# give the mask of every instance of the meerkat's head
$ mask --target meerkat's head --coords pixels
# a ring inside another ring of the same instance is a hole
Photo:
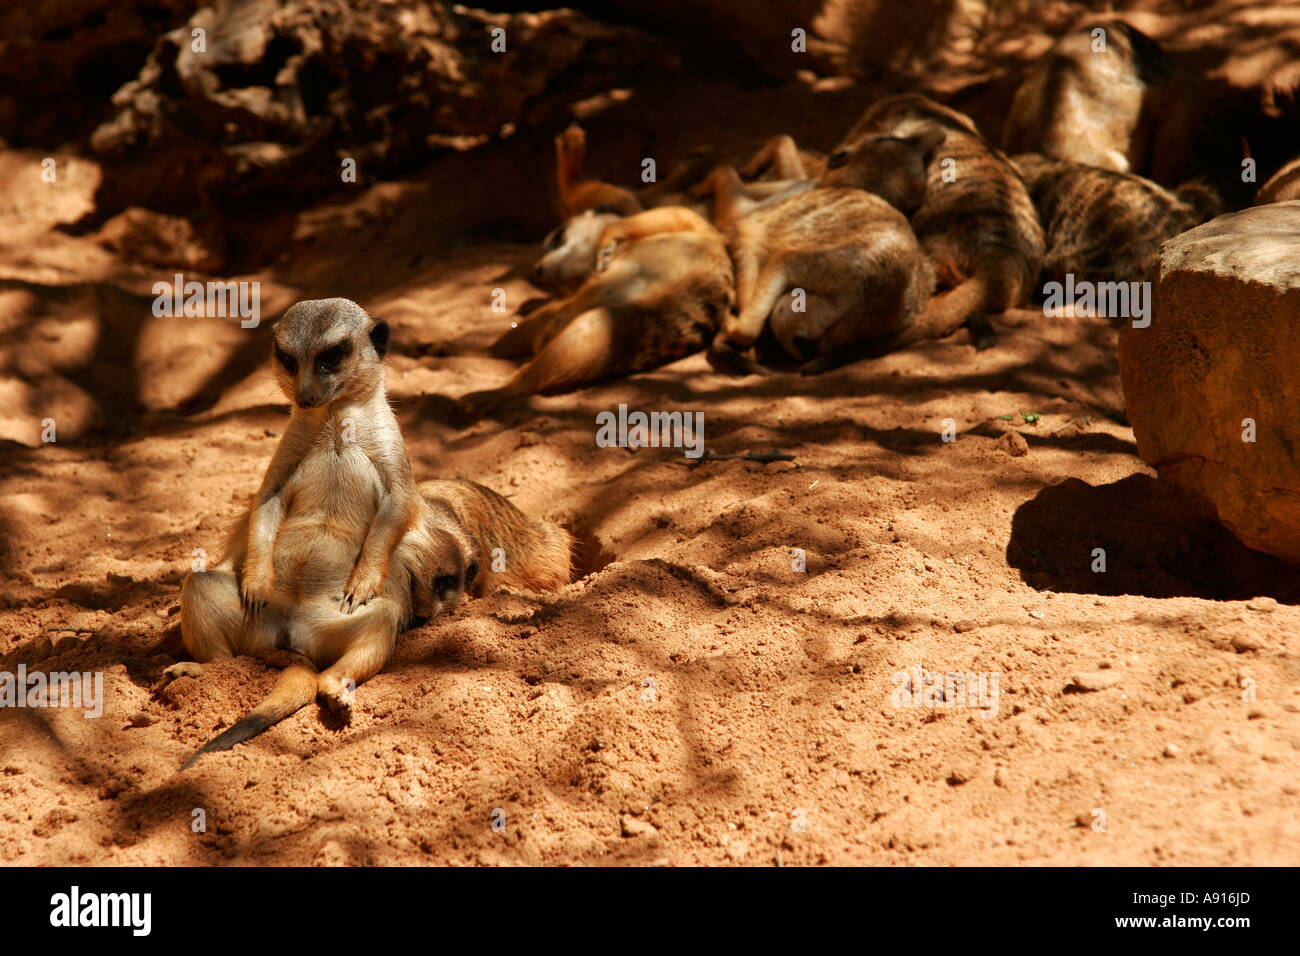
[[[431,619],[442,613],[453,610],[473,585],[479,573],[478,561],[468,540],[445,527],[438,527],[436,518],[429,523],[429,533],[425,549],[421,555],[418,566],[412,569],[412,608],[417,617]]]
[[[820,181],[820,186],[860,188],[880,196],[909,218],[924,201],[927,183],[927,169],[936,151],[946,138],[944,129],[936,125],[928,125],[907,136],[871,135],[848,139],[827,158],[826,169]]]
[[[292,306],[273,327],[272,366],[279,386],[295,407],[306,409],[323,407],[339,399],[362,400],[383,386],[383,361],[389,345],[389,325],[385,322],[371,317],[360,306],[348,299],[333,298],[301,301]]]
[[[532,269],[531,280],[542,288],[553,288],[563,292],[573,291],[595,272],[599,242],[604,229],[611,223],[621,218],[615,213],[601,209],[589,210],[571,218],[547,237],[544,244],[544,254]]]

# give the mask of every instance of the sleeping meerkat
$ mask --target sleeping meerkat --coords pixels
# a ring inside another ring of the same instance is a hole
[[[426,506],[426,526],[431,544],[428,558],[416,572],[414,587],[416,612],[423,618],[453,609],[464,595],[481,596],[500,586],[538,591],[557,589],[570,581],[572,538],[565,530],[550,522],[531,519],[501,495],[478,483],[462,479],[425,481],[418,487]]]
[[[871,106],[830,157],[820,185],[873,189],[873,178],[880,172],[870,163],[860,169],[853,156],[875,136],[908,137],[935,126],[945,133],[944,142],[930,155],[924,199],[910,217],[913,230],[934,266],[939,287],[949,290],[934,297],[914,325],[917,337],[939,338],[951,334],[973,317],[1001,312],[1024,303],[1036,283],[1044,251],[1044,238],[1040,219],[1021,177],[1005,156],[986,142],[969,117],[918,94],[901,94],[881,99]]]
[[[411,612],[411,572],[426,563],[431,545],[424,529],[424,504],[416,489],[402,435],[387,400],[383,360],[388,348],[389,327],[346,298],[299,301],[275,324],[271,364],[278,384],[292,403],[291,417],[252,505],[232,531],[223,560],[211,570],[192,572],[182,584],[181,628],[184,645],[199,663],[237,654],[264,657],[286,651],[292,662],[282,673],[270,695],[249,714],[199,750],[185,766],[207,752],[227,749],[253,736],[320,696],[334,712],[350,718],[354,688],[383,668]]]
[[[755,344],[766,323],[783,349],[809,372],[822,371],[866,355],[892,351],[914,341],[916,317],[923,311],[934,288],[934,272],[907,220],[925,198],[927,165],[945,135],[932,125],[909,137],[875,136],[860,142],[853,157],[856,184],[872,183],[872,190],[795,183],[781,195],[761,202],[748,197],[736,171],[722,168],[712,176],[716,222],[725,229],[736,270],[737,315],[728,316],[709,356],[714,365],[729,369],[758,370],[736,353]]]
[[[1141,171],[1146,164],[1148,100],[1167,82],[1170,64],[1157,41],[1123,21],[1098,22],[1062,36],[1032,68],[1016,92],[1003,130],[1002,145],[1007,154],[1032,153],[1120,172]]]
[[[1020,170],[1041,217],[1047,237],[1041,280],[1062,282],[1067,272],[1092,281],[1138,281],[1145,278],[1159,251],[1161,243],[1222,213],[1222,201],[1212,188],[1194,181],[1171,191],[1137,175],[1051,159],[1033,153],[1013,156],[1012,163]]]
[[[683,207],[665,206],[611,222],[602,231],[598,246],[596,271],[572,295],[541,306],[498,339],[490,351],[501,357],[534,355],[503,387],[466,394],[458,403],[463,414],[475,417],[486,415],[511,399],[532,394],[554,394],[577,389],[611,377],[649,370],[707,347],[731,302],[732,268],[723,236],[701,216]]]

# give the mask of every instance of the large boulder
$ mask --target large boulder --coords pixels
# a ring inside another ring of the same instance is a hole
[[[1142,458],[1157,468],[1161,480],[1185,493],[1195,509],[1227,526],[1245,545],[1300,564],[1300,255],[1300,200],[1251,208],[1218,218],[1167,241],[1162,248],[1151,323],[1144,329],[1126,323],[1119,336],[1119,364],[1128,413]]]

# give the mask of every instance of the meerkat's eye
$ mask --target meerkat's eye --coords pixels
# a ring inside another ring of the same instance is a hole
[[[316,358],[316,366],[321,373],[330,374],[337,372],[340,365],[350,352],[350,343],[345,341],[320,352]]]
[[[453,594],[457,589],[457,579],[454,575],[448,574],[444,574],[435,578],[434,583],[434,591],[440,600],[444,600]]]
[[[544,249],[550,251],[557,249],[563,244],[565,238],[566,228],[562,227],[555,231],[547,238]]]
[[[848,151],[844,150],[837,150],[827,157],[827,169],[835,169],[844,166],[848,158]]]
[[[297,370],[297,360],[289,353],[276,344],[274,351],[275,358],[290,375],[296,374]]]

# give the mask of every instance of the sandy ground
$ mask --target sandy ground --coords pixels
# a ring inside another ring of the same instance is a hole
[[[1101,320],[1047,320],[1032,310],[1006,315],[994,348],[977,353],[965,334],[819,377],[724,378],[700,357],[574,395],[523,401],[465,431],[448,423],[449,398],[502,381],[512,366],[473,354],[510,320],[489,307],[497,287],[513,308],[538,294],[522,278],[534,246],[471,241],[432,255],[418,243],[442,200],[427,180],[383,184],[303,213],[282,258],[258,274],[266,323],[254,331],[215,319],[154,319],[149,287],[175,270],[149,262],[149,248],[65,228],[91,207],[98,169],[71,159],[57,188],[39,188],[39,155],[5,151],[0,166],[0,670],[102,671],[103,716],[67,709],[0,709],[0,861],[21,864],[1294,864],[1300,861],[1300,592],[1294,575],[1165,498],[1124,424],[1112,329]],[[389,381],[417,477],[471,476],[572,531],[581,545],[574,582],[554,595],[496,593],[405,635],[389,668],[362,687],[350,727],[309,706],[251,743],[177,773],[180,762],[269,691],[275,673],[248,659],[211,663],[202,676],[164,684],[160,671],[178,658],[178,587],[196,549],[217,553],[223,529],[254,493],[288,413],[263,369],[269,320],[298,298],[346,294],[395,325]],[[618,408],[704,412],[706,444],[720,454],[783,450],[793,462],[687,461],[679,450],[596,448],[595,414]],[[996,701],[912,699],[915,669],[997,679]],[[56,420],[58,442],[39,442],[44,418]]]

